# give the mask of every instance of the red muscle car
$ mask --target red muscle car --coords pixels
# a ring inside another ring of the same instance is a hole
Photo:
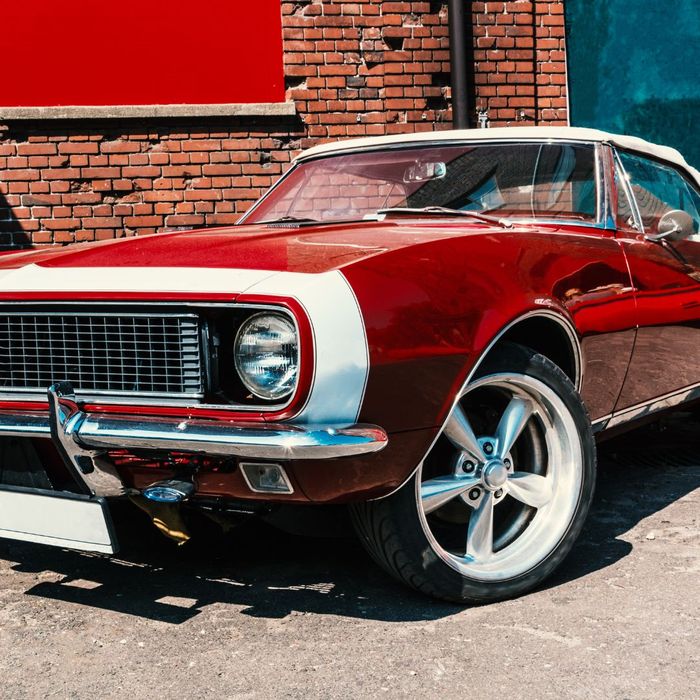
[[[132,496],[174,537],[183,537],[181,516],[193,510],[224,513],[295,504],[348,503],[359,537],[375,559],[397,578],[429,595],[460,602],[489,601],[521,594],[539,583],[562,562],[581,530],[594,492],[596,437],[696,397],[700,386],[700,176],[676,151],[634,138],[575,128],[515,128],[431,133],[353,140],[315,147],[299,156],[285,176],[234,226],[5,254],[0,257],[0,536],[105,553],[117,551],[107,499]]]

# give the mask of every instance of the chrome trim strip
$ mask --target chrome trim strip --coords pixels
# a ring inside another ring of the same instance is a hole
[[[510,216],[506,219],[514,225],[521,224],[529,225],[533,224],[554,225],[560,226],[565,225],[575,226],[578,228],[588,228],[601,230],[606,228],[605,222],[590,222],[564,218],[556,219],[522,218]]]
[[[612,185],[610,181],[610,176],[613,166],[613,158],[610,147],[604,143],[598,143],[596,148],[597,187],[598,205],[598,224],[601,229],[605,229],[613,231],[616,228],[613,213],[613,205],[611,195],[612,189]]]
[[[87,414],[76,434],[76,440],[86,446],[103,450],[119,448],[137,450],[176,450],[218,456],[228,456],[275,460],[326,459],[377,452],[385,447],[388,441],[386,433],[379,427],[370,425],[332,426],[320,426],[316,428],[304,428],[289,424],[266,424],[256,425],[199,420],[157,419],[134,419],[130,417]]]
[[[594,435],[602,431],[607,428],[607,423],[611,417],[612,414],[607,414],[603,416],[593,421],[592,421],[591,425]]]
[[[198,315],[194,313],[179,313],[175,312],[161,313],[137,312],[128,314],[135,318],[180,318],[199,319]],[[66,312],[52,311],[37,311],[36,314],[43,316],[69,316],[92,317],[96,314],[92,312],[86,311],[74,311],[70,310]],[[0,301],[0,312],[4,315],[19,316],[26,315],[26,312],[20,311],[2,311],[5,302]],[[126,312],[104,312],[99,316],[116,317],[123,317]],[[77,305],[78,309],[83,306],[83,302],[55,302],[72,308]],[[36,306],[42,306],[47,302],[35,301],[28,301],[16,302],[7,303],[19,303]],[[151,306],[147,303],[138,305],[142,306]],[[138,304],[126,304],[134,306]]]
[[[700,398],[700,383],[696,383],[655,398],[649,401],[640,403],[614,412],[606,426],[606,429],[629,422],[660,411]]]
[[[111,449],[180,451],[219,456],[228,456],[267,460],[333,459],[339,457],[368,454],[383,450],[389,438],[381,427],[366,424],[338,425],[328,424],[304,427],[291,424],[238,423],[200,419],[182,420],[176,417],[150,418],[131,416],[84,413],[79,409],[69,384],[53,385],[49,390],[51,410],[50,415],[34,412],[11,413],[6,411],[0,412],[0,436],[35,437],[52,437],[78,480],[86,485],[89,492],[98,495],[114,495],[125,492],[116,472],[110,472],[108,463],[99,457],[100,452]]]

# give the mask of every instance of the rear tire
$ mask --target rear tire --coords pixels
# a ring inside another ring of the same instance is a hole
[[[352,521],[364,546],[378,563],[397,579],[430,596],[458,603],[485,603],[513,597],[531,590],[549,576],[571,550],[587,516],[595,487],[596,453],[589,417],[575,388],[563,372],[547,358],[523,346],[505,343],[487,358],[455,406],[439,438],[412,478],[394,494],[382,499],[351,506]]]

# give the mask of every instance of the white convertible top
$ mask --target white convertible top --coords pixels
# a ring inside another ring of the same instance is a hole
[[[555,141],[559,140],[608,143],[622,148],[644,153],[679,166],[690,172],[700,186],[700,173],[689,165],[679,151],[673,148],[654,144],[637,137],[610,133],[594,129],[578,127],[505,127],[485,129],[447,130],[350,139],[315,146],[303,152],[298,157],[298,161],[312,157],[375,147],[426,142],[455,141],[505,141]]]

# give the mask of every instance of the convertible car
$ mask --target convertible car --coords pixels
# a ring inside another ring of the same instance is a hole
[[[375,560],[404,583],[434,597],[465,603],[491,601],[521,594],[543,581],[566,557],[582,528],[595,488],[596,440],[698,396],[700,385],[700,176],[677,151],[635,138],[576,128],[514,128],[430,133],[354,140],[315,147],[301,154],[283,178],[234,226],[2,254],[0,261],[0,536],[110,554],[118,549],[109,514],[110,498],[133,498],[167,534],[184,540],[188,513],[253,513],[296,504],[348,504],[358,535]]]

